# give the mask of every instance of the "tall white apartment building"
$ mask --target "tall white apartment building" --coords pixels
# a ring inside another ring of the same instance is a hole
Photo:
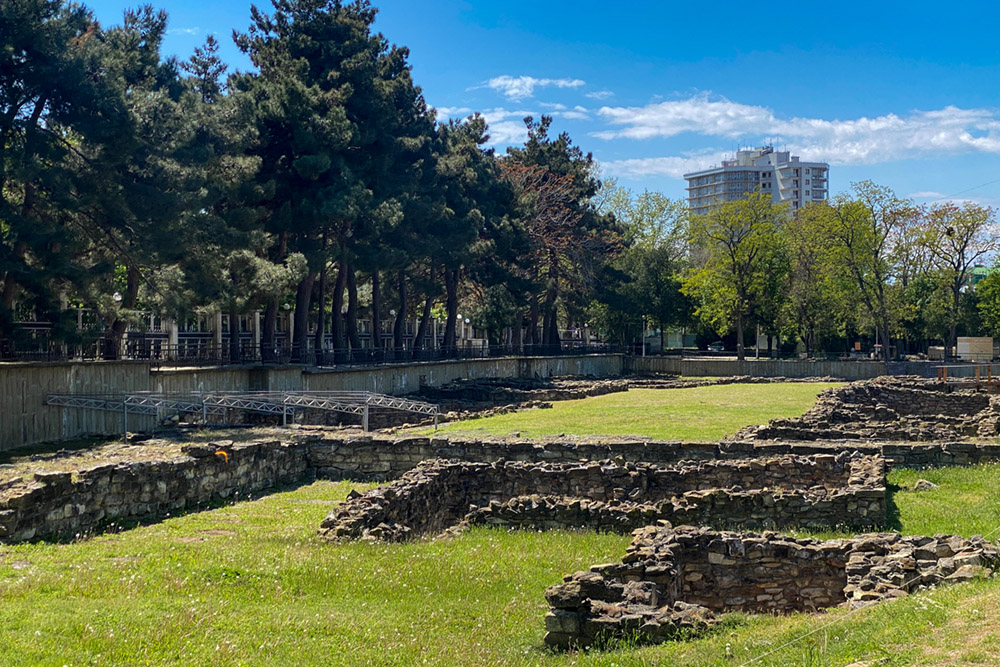
[[[684,178],[688,181],[688,201],[692,214],[706,214],[714,206],[724,202],[738,200],[757,190],[769,194],[776,203],[789,203],[791,210],[799,209],[808,202],[825,201],[828,197],[828,163],[803,162],[786,151],[775,152],[771,145],[759,148],[739,150],[734,159],[723,161],[721,166],[686,174]]]

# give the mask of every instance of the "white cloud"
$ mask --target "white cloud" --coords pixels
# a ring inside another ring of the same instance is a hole
[[[603,107],[597,112],[611,125],[624,126],[624,129],[596,132],[595,136],[605,139],[623,138],[646,139],[657,137],[670,137],[686,132],[692,132],[715,136],[736,137],[750,133],[758,134],[765,131],[774,124],[775,120],[772,112],[766,108],[737,104],[724,99],[712,100],[704,93],[685,100],[659,102],[640,107]]]
[[[907,198],[929,200],[922,203],[928,204],[949,203],[957,205],[961,205],[965,203],[970,203],[992,208],[997,209],[1000,205],[1000,197],[986,196],[964,196],[960,193],[950,195],[945,193],[934,191],[921,191],[908,194]]]
[[[571,110],[562,111],[554,115],[567,119],[576,120],[589,120],[591,117],[588,109],[578,105]]]
[[[191,28],[183,28],[167,29],[166,34],[172,35],[177,34],[195,36],[193,35],[198,35],[202,30],[198,27]]]
[[[714,164],[718,164],[729,155],[724,152],[713,152],[709,153],[691,154],[683,156],[627,159],[601,162],[602,170],[612,176],[637,179],[642,177],[659,175],[678,179],[682,178],[683,174],[707,168]]]
[[[480,112],[488,124],[488,132],[490,136],[490,145],[499,146],[523,143],[528,139],[527,130],[523,120],[526,116],[538,117],[536,112],[521,109],[509,110],[502,106]]]
[[[527,130],[522,119],[528,116],[536,117],[540,114],[536,111],[521,109],[509,109],[501,107],[477,111],[467,107],[443,107],[436,107],[437,117],[440,122],[450,118],[462,119],[474,113],[478,113],[487,121],[490,138],[489,145],[498,146],[504,146],[509,144],[522,143],[527,140]]]
[[[436,108],[438,118],[459,117],[465,117],[471,113],[472,113],[472,109],[467,107],[454,107],[442,106]]]
[[[488,122],[488,133],[490,137],[489,144],[493,146],[501,146],[524,143],[528,139],[527,131],[523,122],[515,121],[504,121]]]
[[[586,98],[597,100],[603,100],[608,99],[614,96],[614,92],[607,90],[602,90],[600,91],[595,91],[584,94]]]
[[[547,115],[557,118],[573,120],[589,120],[591,117],[588,109],[580,105],[576,105],[571,109],[564,104],[540,102],[539,106],[546,110]]]
[[[783,145],[806,160],[817,160],[839,165],[869,164],[937,155],[976,152],[1000,153],[1000,109],[962,109],[954,106],[928,111],[915,110],[905,115],[889,114],[872,118],[863,117],[850,120],[829,120],[818,118],[780,118],[769,108],[732,102],[723,98],[715,99],[704,93],[686,99],[653,103],[640,107],[602,107],[597,113],[615,128],[596,132],[594,136],[605,139],[629,138],[634,139],[669,138],[686,132],[730,139],[742,138],[754,143],[770,142]]]
[[[507,75],[495,77],[486,82],[485,86],[503,94],[508,100],[517,101],[532,97],[536,88],[548,87],[565,88],[577,88],[585,85],[584,80],[565,78],[538,78],[527,76],[514,77]]]

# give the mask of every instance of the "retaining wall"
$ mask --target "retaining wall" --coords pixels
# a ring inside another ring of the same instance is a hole
[[[456,379],[476,378],[545,377],[575,375],[589,375],[597,377],[607,377],[621,375],[623,355],[583,355],[585,356],[504,358],[427,362],[399,365],[339,370],[331,369],[309,369],[303,373],[303,389],[314,391],[362,391],[398,395],[415,393],[423,386],[442,386]]]
[[[150,390],[149,364],[144,362],[89,362],[85,363],[0,363],[0,451],[41,442],[64,440],[90,434],[113,434],[122,432],[122,415],[114,413],[53,407],[44,405],[47,395],[53,393],[119,394],[123,392]]]
[[[639,373],[666,373],[692,377],[736,376],[805,378],[810,377],[831,377],[852,380],[870,379],[885,374],[885,365],[879,362],[855,361],[764,360],[747,359],[741,362],[735,359],[695,358],[684,358],[677,356],[658,356],[636,357],[625,357],[625,371]]]
[[[0,451],[39,443],[77,438],[89,435],[116,435],[122,433],[122,414],[44,405],[46,395],[54,393],[122,394],[128,392],[184,393],[195,391],[257,391],[261,390],[368,391],[391,394],[404,394],[418,391],[422,385],[439,386],[457,378],[518,377],[546,377],[566,375],[618,376],[622,369],[622,354],[555,357],[504,358],[433,362],[348,369],[312,369],[299,366],[262,366],[203,368],[153,369],[148,362],[0,363]],[[148,431],[156,425],[155,418],[129,414],[129,430]]]

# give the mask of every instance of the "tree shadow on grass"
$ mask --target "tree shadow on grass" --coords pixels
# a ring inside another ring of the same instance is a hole
[[[74,440],[25,446],[7,450],[0,452],[0,465],[15,463],[22,459],[32,460],[31,457],[47,458],[56,458],[63,452],[68,454],[99,447],[116,441],[112,438],[95,437],[91,438],[83,438]]]
[[[902,490],[902,487],[892,483],[888,483],[886,487],[886,516],[884,524],[884,528],[897,532],[901,532],[903,528],[899,508],[895,501],[895,494]]]
[[[166,520],[202,512],[214,510],[244,502],[248,502],[279,493],[293,491],[316,481],[315,477],[308,475],[297,481],[285,483],[242,494],[238,493],[224,498],[216,497],[189,507],[162,511],[140,516],[133,516],[104,521],[98,525],[81,532],[65,532],[33,538],[26,541],[30,543],[65,544],[87,540],[98,536],[121,533],[141,527],[159,524]]]

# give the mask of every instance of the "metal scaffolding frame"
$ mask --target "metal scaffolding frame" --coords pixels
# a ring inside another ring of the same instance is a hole
[[[394,410],[432,416],[437,429],[439,413],[437,405],[405,398],[369,392],[330,392],[282,391],[278,392],[217,392],[177,394],[161,394],[146,392],[118,394],[49,394],[46,400],[47,405],[122,413],[123,432],[127,435],[129,414],[161,417],[165,414],[180,414],[201,413],[203,422],[207,423],[208,415],[220,415],[224,418],[229,409],[265,414],[281,414],[283,425],[287,425],[289,416],[298,411],[313,410],[337,412],[362,416],[363,431],[368,431],[371,408]]]

